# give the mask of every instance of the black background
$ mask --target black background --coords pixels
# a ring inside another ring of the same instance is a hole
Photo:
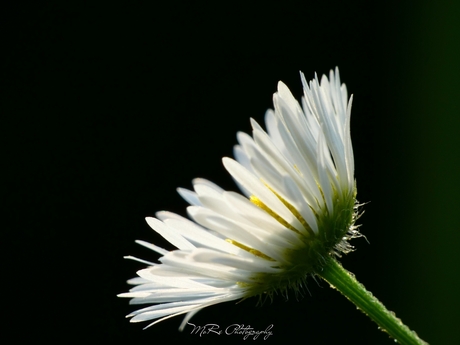
[[[113,1],[109,3],[77,2],[45,2],[26,7],[18,4],[4,10],[2,84],[3,198],[7,204],[3,227],[4,279],[7,325],[17,343],[33,343],[38,339],[63,343],[103,344],[118,341],[161,343],[176,341],[200,343],[239,343],[241,336],[202,336],[176,331],[182,318],[176,317],[143,331],[144,324],[131,324],[123,317],[137,307],[115,296],[128,289],[126,282],[143,265],[122,259],[128,254],[154,261],[157,255],[133,243],[138,238],[173,249],[147,226],[143,218],[163,209],[184,215],[186,204],[174,191],[178,186],[190,188],[193,177],[205,177],[230,190],[237,189],[221,164],[222,156],[231,156],[237,130],[250,132],[250,116],[262,123],[265,110],[270,107],[278,79],[284,81],[298,99],[302,94],[299,69],[310,79],[339,65],[342,80],[354,96],[352,127],[359,201],[366,202],[362,231],[368,238],[353,241],[358,250],[342,259],[344,266],[423,338],[432,343],[456,343],[458,263],[456,201],[458,161],[458,104],[458,58],[458,25],[454,24],[458,8],[394,2],[378,4],[366,1],[280,2],[200,2],[162,3]],[[297,300],[293,293],[287,302],[282,296],[259,307],[255,298],[236,304],[232,302],[203,310],[192,319],[194,324],[216,323],[224,327],[235,322],[263,330],[272,323],[274,335],[265,341],[278,344],[301,340],[305,344],[391,344],[391,340],[338,292],[309,279],[309,293]],[[433,152],[433,147],[443,147],[441,156]]]

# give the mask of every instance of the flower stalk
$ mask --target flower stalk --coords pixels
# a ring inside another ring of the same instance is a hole
[[[332,288],[336,289],[346,297],[368,316],[377,323],[380,329],[386,332],[400,344],[407,345],[427,345],[429,344],[419,338],[417,334],[406,326],[402,322],[394,313],[390,311],[360,283],[356,279],[353,274],[344,269],[340,263],[333,258],[329,258],[327,263],[321,272],[316,273],[330,284]]]

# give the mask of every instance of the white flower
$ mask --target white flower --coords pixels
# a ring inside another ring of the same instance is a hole
[[[128,257],[146,263],[148,267],[137,272],[138,276],[128,282],[136,287],[118,296],[132,298],[131,304],[154,304],[129,314],[132,322],[155,320],[149,326],[171,317],[187,313],[181,327],[200,309],[219,303],[291,288],[298,289],[308,276],[320,270],[326,256],[349,252],[352,248],[346,240],[359,235],[354,225],[356,209],[353,154],[350,133],[351,97],[348,102],[346,86],[340,83],[338,69],[328,77],[323,76],[320,84],[317,77],[308,84],[301,73],[304,95],[301,107],[281,81],[278,85],[278,92],[274,94],[274,110],[268,110],[265,117],[266,133],[252,118],[253,137],[241,132],[237,135],[239,144],[234,148],[235,160],[223,158],[224,166],[236,181],[246,197],[234,192],[225,191],[213,183],[203,179],[193,179],[193,191],[179,188],[178,192],[191,205],[186,209],[193,221],[169,212],[158,212],[155,218],[147,218],[148,225],[178,249],[169,251],[142,241],[137,242],[162,255],[159,264]]]

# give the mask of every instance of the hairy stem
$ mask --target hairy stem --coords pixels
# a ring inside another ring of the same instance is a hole
[[[339,262],[332,258],[329,258],[327,265],[324,266],[322,271],[316,273],[321,277],[328,282],[331,286],[339,291],[374,321],[378,324],[378,326],[401,344],[406,345],[426,345],[428,344],[417,336],[416,332],[412,331],[397,318],[394,313],[390,311],[361,284],[356,279],[352,274],[343,268]]]

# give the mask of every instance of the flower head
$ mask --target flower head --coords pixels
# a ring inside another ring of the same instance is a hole
[[[309,275],[319,271],[328,256],[346,253],[352,249],[347,240],[359,235],[354,223],[357,217],[353,154],[350,133],[350,119],[351,105],[345,85],[340,83],[339,73],[337,69],[319,82],[317,77],[308,84],[301,73],[304,95],[301,106],[282,82],[278,83],[278,92],[274,94],[274,110],[268,110],[265,116],[266,132],[252,118],[253,137],[241,132],[237,135],[239,144],[234,147],[235,160],[224,157],[223,164],[239,186],[244,195],[224,190],[211,182],[203,179],[193,179],[193,191],[179,188],[178,193],[191,205],[186,209],[191,220],[169,212],[158,212],[155,218],[147,218],[148,225],[178,249],[169,251],[142,241],[137,242],[162,255],[159,264],[131,258],[149,264],[147,268],[140,270],[137,277],[128,282],[136,286],[119,296],[132,298],[131,304],[154,304],[129,314],[132,322],[155,320],[150,326],[170,317],[187,313],[181,327],[200,309],[215,304],[291,288],[298,289]]]

